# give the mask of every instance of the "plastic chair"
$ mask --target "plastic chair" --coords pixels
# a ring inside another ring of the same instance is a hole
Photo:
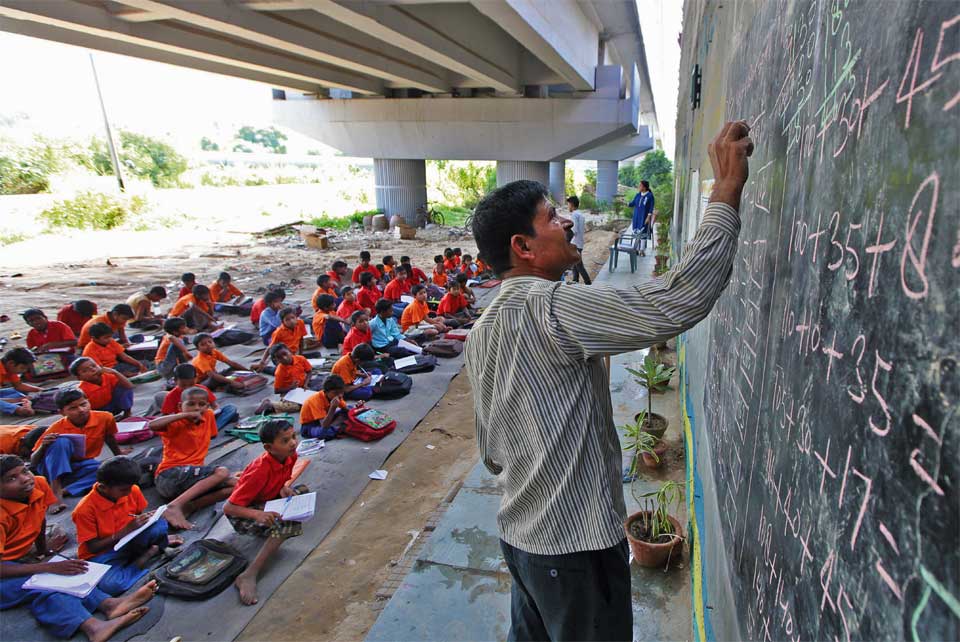
[[[640,246],[641,240],[646,236],[638,232],[629,231],[621,233],[614,244],[609,247],[610,254],[608,267],[609,271],[614,271],[618,265],[619,254],[624,253],[628,254],[630,258],[631,273],[636,273],[638,258],[640,251]]]

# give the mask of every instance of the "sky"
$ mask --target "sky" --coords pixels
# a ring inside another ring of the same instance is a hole
[[[271,94],[269,86],[245,80],[102,52],[93,53],[111,125],[161,137],[184,150],[197,147],[201,136],[228,141],[239,126],[248,124],[263,128],[271,125]],[[28,141],[34,131],[51,137],[84,139],[103,134],[103,123],[92,75],[89,50],[0,31],[0,61],[25,60],[30,64],[5,64],[0,80],[0,116],[8,117],[19,114],[25,117],[17,122],[15,133]],[[637,0],[662,140],[667,157],[673,158],[680,48],[677,39],[681,26],[682,0]],[[293,135],[288,146],[293,154],[319,145]]]

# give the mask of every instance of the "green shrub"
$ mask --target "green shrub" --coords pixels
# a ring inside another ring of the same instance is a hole
[[[326,214],[316,217],[309,221],[310,224],[319,227],[344,231],[349,229],[354,223],[362,225],[364,217],[368,215],[375,215],[383,213],[379,210],[369,210],[365,211],[358,211],[344,217],[332,217]]]
[[[598,204],[595,197],[591,192],[584,190],[580,197],[580,209],[588,210],[589,211],[598,209]]]
[[[76,156],[76,148],[72,144],[48,140],[38,136],[33,144],[25,146],[9,146],[4,154],[0,154],[0,194],[28,194],[50,192],[50,177],[66,169],[67,161]]]
[[[440,204],[432,208],[442,214],[444,218],[444,224],[448,226],[463,226],[470,215],[472,215],[472,210],[466,207],[444,205]]]
[[[260,186],[269,184],[269,181],[265,178],[256,175],[249,178],[244,179],[243,184],[246,186]]]
[[[150,180],[154,186],[163,188],[179,186],[179,178],[188,168],[187,160],[170,145],[158,139],[128,131],[120,131],[120,144],[118,153],[124,173],[138,178]],[[105,139],[93,138],[89,146],[89,156],[81,160],[83,164],[101,175],[113,174],[112,160]]]
[[[139,215],[147,209],[147,203],[144,198],[136,196],[123,200],[106,194],[90,192],[81,192],[75,198],[55,202],[53,206],[43,211],[38,218],[47,224],[49,229],[66,228],[100,230],[112,230],[128,221],[133,215]]]

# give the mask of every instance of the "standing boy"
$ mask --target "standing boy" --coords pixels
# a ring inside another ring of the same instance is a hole
[[[579,198],[575,195],[571,195],[566,200],[567,206],[569,213],[569,217],[573,222],[573,238],[572,243],[576,246],[580,259],[573,269],[573,281],[578,283],[582,274],[585,285],[591,285],[591,280],[582,260],[582,254],[585,242],[585,216],[579,209]]]
[[[35,353],[44,353],[49,351],[67,349],[71,354],[78,343],[74,331],[65,323],[58,321],[49,321],[43,312],[35,307],[23,312],[22,316],[24,320],[31,328],[26,337],[27,346]]]
[[[111,368],[102,367],[95,361],[88,357],[80,357],[69,366],[69,373],[80,381],[79,388],[87,398],[93,410],[108,412],[114,415],[121,414],[123,419],[130,416],[134,398],[133,384],[121,373]]]

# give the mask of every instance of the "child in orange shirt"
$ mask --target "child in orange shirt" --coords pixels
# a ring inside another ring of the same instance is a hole
[[[150,518],[151,512],[144,512],[148,503],[137,483],[141,473],[139,464],[128,457],[120,456],[105,461],[97,471],[95,487],[74,507],[71,517],[76,527],[79,559],[110,565],[110,569],[97,584],[98,588],[111,595],[121,595],[147,574],[149,562],[168,546],[178,546],[184,542],[180,536],[168,536],[168,522],[162,517],[124,545],[118,552],[113,546],[126,536],[144,525]]]
[[[181,298],[192,293],[193,289],[197,284],[195,274],[191,272],[187,272],[182,274],[181,278],[182,286],[179,291],[178,298]]]
[[[35,444],[46,429],[46,426],[20,425],[0,425],[0,455],[6,454],[15,455],[28,460]]]
[[[341,344],[345,336],[344,324],[349,324],[349,320],[334,313],[335,301],[331,295],[321,294],[316,300],[317,310],[312,321],[313,336],[326,348],[335,349]]]
[[[201,331],[218,327],[218,322],[215,316],[209,288],[203,285],[195,285],[191,293],[180,298],[176,301],[170,311],[169,316],[179,316],[185,320],[188,326],[196,330]]]
[[[200,333],[194,339],[194,344],[199,352],[190,363],[196,368],[198,381],[212,389],[226,387],[233,391],[243,389],[240,384],[217,372],[217,363],[222,362],[235,370],[245,370],[244,366],[226,357],[223,353],[216,349],[215,342],[210,334]]]
[[[335,300],[337,297],[336,291],[331,282],[332,280],[329,274],[322,274],[316,279],[317,287],[312,296],[311,301],[314,311],[318,310],[316,302],[317,298],[321,295],[326,294],[332,296]]]
[[[160,496],[169,501],[164,515],[172,527],[188,529],[193,526],[185,519],[194,511],[213,504],[228,497],[236,481],[227,468],[220,466],[204,465],[210,442],[218,433],[213,411],[209,409],[208,395],[209,391],[199,387],[186,389],[182,394],[178,413],[157,418],[150,422],[149,428],[160,434],[163,445],[163,456],[155,474],[155,487]]]
[[[382,272],[382,277],[385,281],[389,281],[393,279],[395,275],[396,265],[396,261],[392,255],[385,255],[382,260],[383,269]]]
[[[215,303],[239,304],[244,299],[244,293],[232,283],[232,278],[230,274],[226,272],[221,272],[216,281],[209,286],[210,296],[211,300]]]
[[[91,358],[103,367],[114,368],[126,374],[133,374],[146,372],[148,368],[140,362],[126,354],[124,348],[113,338],[111,329],[108,325],[101,323],[96,323],[88,330],[92,341],[87,344],[82,353],[84,357]]]
[[[442,255],[437,255],[433,258],[435,264],[432,273],[432,283],[438,287],[445,288],[447,284],[448,280],[444,264],[444,259]]]
[[[444,323],[442,318],[435,316],[431,316],[428,304],[426,287],[422,285],[414,285],[411,291],[415,300],[405,308],[401,318],[401,329],[406,333],[410,330],[416,330],[421,322],[429,323],[433,328],[420,330],[430,337],[434,337],[451,329]]]
[[[478,276],[483,277],[487,277],[492,276],[492,272],[490,267],[486,263],[480,253],[478,253],[476,259],[476,264],[479,271]]]
[[[276,344],[268,351],[271,359],[276,366],[274,384],[274,392],[283,394],[295,388],[305,388],[310,374],[313,368],[308,359],[302,356],[293,354],[285,344]]]
[[[69,367],[69,372],[80,381],[79,388],[86,396],[93,410],[108,412],[115,415],[119,413],[125,418],[130,416],[134,398],[133,384],[122,374],[116,370],[102,367],[89,357],[79,357]]]
[[[349,320],[355,312],[365,309],[357,302],[355,293],[353,288],[349,286],[344,286],[340,291],[340,296],[342,300],[336,311],[336,315],[342,319],[347,320],[346,322],[349,326]]]
[[[472,318],[468,309],[468,303],[466,299],[462,294],[460,285],[456,280],[449,283],[448,291],[441,300],[437,310],[437,315],[441,316],[459,323],[467,322]]]
[[[125,303],[116,305],[108,312],[104,314],[96,316],[86,322],[80,332],[77,345],[79,349],[83,349],[91,340],[89,333],[90,328],[97,323],[103,323],[107,325],[111,328],[119,343],[125,348],[129,346],[130,342],[127,338],[125,330],[127,324],[134,316],[132,308]]]
[[[372,374],[381,374],[380,370],[372,370],[368,372],[361,367],[362,363],[373,361],[376,357],[375,350],[368,344],[364,343],[356,346],[351,353],[340,358],[334,365],[331,371],[331,375],[338,375],[345,383],[344,395],[346,399],[366,401],[373,397]]]
[[[192,357],[183,338],[194,332],[181,317],[171,317],[164,321],[163,328],[165,333],[160,342],[154,362],[156,370],[165,378],[169,378],[177,365],[184,363],[189,363]]]
[[[257,603],[257,582],[259,573],[285,540],[302,534],[302,523],[294,521],[282,520],[279,514],[262,510],[266,501],[293,496],[308,491],[304,486],[291,487],[293,482],[309,464],[309,460],[299,460],[296,452],[297,438],[292,424],[283,420],[273,420],[262,423],[259,433],[265,452],[246,467],[224,507],[224,513],[237,533],[266,539],[250,566],[236,578],[235,583],[242,603],[248,605]]]
[[[348,407],[344,400],[345,390],[345,383],[341,377],[332,373],[324,382],[322,390],[310,396],[303,405],[300,412],[301,428],[301,436],[311,438],[333,439],[339,434],[341,425],[346,418]]]
[[[300,319],[295,308],[291,307],[285,307],[279,312],[280,324],[274,331],[267,349],[263,354],[259,362],[252,367],[255,372],[263,369],[269,357],[271,347],[278,344],[286,345],[293,354],[300,354],[302,350],[302,340],[308,335],[304,321]]]
[[[0,360],[0,413],[19,416],[31,416],[35,414],[27,394],[30,393],[39,392],[41,388],[21,382],[21,375],[26,373],[36,360],[35,354],[24,348],[14,348],[5,353]]]
[[[73,388],[60,390],[56,397],[56,404],[63,417],[49,426],[35,446],[31,459],[31,467],[44,475],[50,482],[52,490],[59,502],[51,511],[57,513],[67,507],[62,501],[63,494],[76,495],[87,492],[92,486],[100,463],[97,459],[105,443],[115,456],[130,454],[132,449],[119,446],[115,438],[117,427],[113,415],[107,412],[93,411],[87,398],[81,390]],[[75,441],[62,436],[68,434],[77,434],[85,436],[85,449],[82,458],[75,457]]]

